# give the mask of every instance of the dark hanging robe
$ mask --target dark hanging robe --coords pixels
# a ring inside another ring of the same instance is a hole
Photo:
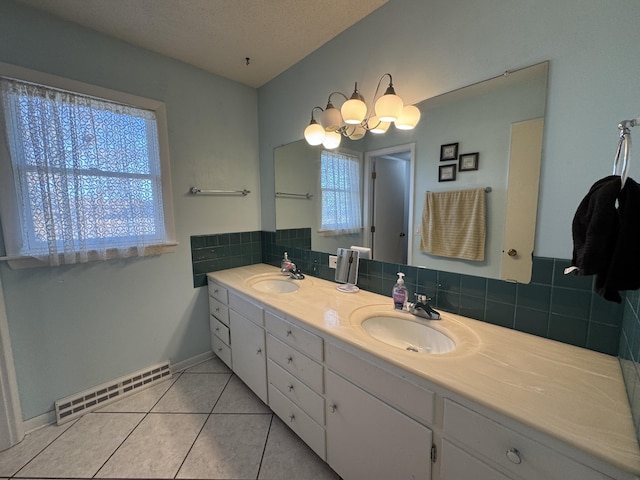
[[[595,275],[595,291],[607,300],[622,303],[619,291],[640,289],[640,185],[628,177],[622,190],[620,176],[611,175],[596,182],[579,205],[574,217],[572,227],[574,246],[572,261],[573,270],[579,275]]]

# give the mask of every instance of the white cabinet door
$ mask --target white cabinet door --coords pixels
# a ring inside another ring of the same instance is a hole
[[[345,480],[395,480],[412,479],[429,480],[431,476],[431,460],[432,432],[428,429],[332,372],[326,370],[326,405],[327,463]]]
[[[266,355],[265,348],[265,334],[264,329],[232,310],[230,314],[230,334],[231,338],[233,370],[244,383],[251,388],[262,401],[267,403]]]

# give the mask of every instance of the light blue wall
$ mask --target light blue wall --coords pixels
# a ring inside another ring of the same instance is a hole
[[[356,80],[361,93],[370,100],[379,77],[386,72],[392,73],[397,93],[409,104],[498,75],[503,71],[550,60],[550,73],[535,253],[539,257],[572,258],[571,222],[578,203],[596,180],[610,173],[617,136],[617,122],[640,115],[639,85],[640,3],[636,0],[476,0],[391,0],[385,5],[266,85],[259,89],[259,120],[263,215],[263,230],[272,229],[274,224],[272,148],[301,138],[313,105],[325,106],[328,93],[337,90],[349,92]],[[632,164],[631,175],[640,171],[639,159]]]
[[[610,173],[619,120],[640,115],[638,95],[640,28],[640,3],[635,0],[430,0],[393,0],[258,91],[250,89],[190,67],[2,0],[0,4],[0,61],[11,63],[138,95],[159,99],[167,103],[176,229],[181,244],[176,253],[150,259],[115,261],[80,266],[14,271],[0,264],[24,417],[29,418],[49,410],[56,399],[168,358],[174,363],[208,350],[206,289],[192,289],[189,235],[257,230],[274,230],[273,147],[301,138],[313,105],[324,105],[329,91],[348,91],[358,79],[361,92],[369,98],[381,73],[392,72],[398,94],[411,103],[497,75],[502,71],[551,60],[536,256],[569,259],[571,252],[570,222],[577,204],[595,180]],[[254,192],[245,198],[191,197],[185,192],[193,185],[209,188],[246,188]],[[640,168],[635,161],[630,175]]]
[[[169,59],[52,18],[3,0],[0,4],[0,61],[163,101],[167,107],[176,230],[179,245],[177,252],[158,257],[94,263],[80,266],[11,270],[2,262],[0,266],[24,419],[31,418],[51,409],[55,400],[167,359],[175,363],[210,350],[206,289],[193,289],[189,235],[260,230],[260,211],[256,91]],[[194,185],[203,188],[246,188],[254,192],[246,197],[192,197],[187,192]]]

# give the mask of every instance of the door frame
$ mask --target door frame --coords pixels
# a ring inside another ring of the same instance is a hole
[[[24,437],[24,426],[23,422],[16,378],[15,369],[9,333],[2,283],[0,278],[0,451],[4,450],[20,442]]]
[[[409,194],[407,244],[407,264],[411,264],[413,253],[414,227],[413,229],[414,216],[415,160],[415,142],[404,144],[371,151],[365,152],[364,157],[363,217],[364,233],[363,243],[365,247],[371,247],[371,237],[370,233],[373,205],[372,187],[371,176],[373,169],[373,158],[386,155],[390,155],[410,151],[409,170]]]

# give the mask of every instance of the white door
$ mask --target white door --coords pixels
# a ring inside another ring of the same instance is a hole
[[[4,450],[14,445],[22,440],[24,435],[21,410],[19,400],[12,353],[8,329],[5,305],[1,281],[0,282],[0,451]]]
[[[373,259],[383,262],[400,263],[407,263],[408,236],[409,222],[409,171],[410,161],[405,158],[411,152],[400,152],[393,155],[384,155],[372,158],[372,186],[370,190],[372,194],[372,215],[371,224],[375,230],[371,232],[371,242]]]
[[[512,124],[507,199],[507,206],[505,223],[509,228],[505,229],[502,258],[501,279],[523,283],[529,283],[531,279],[532,256],[534,247],[535,230],[543,130],[544,120],[540,118]]]

